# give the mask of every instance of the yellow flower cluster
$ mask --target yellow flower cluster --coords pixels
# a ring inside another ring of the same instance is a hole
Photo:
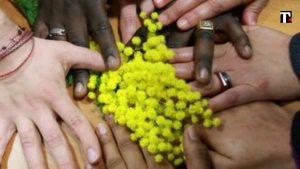
[[[208,101],[201,98],[201,94],[197,92],[192,92],[188,84],[184,80],[176,79],[174,66],[164,62],[173,57],[173,52],[166,47],[164,35],[157,35],[157,31],[161,29],[158,25],[157,17],[158,13],[151,13],[151,20],[146,14],[142,12],[140,16],[144,21],[145,26],[149,29],[148,40],[143,43],[139,37],[134,37],[132,40],[133,47],[126,46],[119,42],[117,45],[123,61],[122,65],[118,70],[106,72],[101,75],[91,74],[88,85],[89,90],[88,98],[97,102],[102,108],[103,113],[108,114],[113,114],[116,123],[128,127],[131,132],[130,139],[139,143],[140,147],[146,149],[155,156],[155,162],[162,162],[165,157],[176,166],[182,164],[184,160],[183,149],[183,132],[185,127],[192,123],[202,122],[205,127],[209,128],[213,126],[218,127],[221,123],[220,119],[213,117],[213,112],[208,107]]]

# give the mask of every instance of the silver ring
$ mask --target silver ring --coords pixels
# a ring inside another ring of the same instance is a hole
[[[197,28],[197,29],[202,30],[207,30],[214,31],[214,25],[212,21],[208,20],[203,20],[199,21]]]
[[[63,28],[52,28],[49,32],[49,36],[50,38],[54,36],[66,36],[66,30]]]
[[[221,90],[224,91],[232,87],[231,79],[229,75],[225,72],[218,72],[217,75],[220,81],[222,86],[221,85]]]

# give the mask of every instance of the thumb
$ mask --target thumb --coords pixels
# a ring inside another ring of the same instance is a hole
[[[256,25],[258,18],[259,15],[264,8],[268,3],[268,0],[255,0],[255,1],[251,3],[244,9],[243,16],[243,20],[245,24],[250,25]]]
[[[101,72],[105,71],[107,68],[105,65],[102,55],[98,52],[90,50],[87,48],[76,46],[66,42],[59,42],[60,48],[62,49],[61,54],[64,61],[68,68],[88,69]]]
[[[208,150],[206,145],[202,143],[201,139],[196,130],[195,124],[185,130],[184,137],[184,151],[186,158],[186,164],[188,169],[210,169],[212,168],[211,163],[211,161]]]

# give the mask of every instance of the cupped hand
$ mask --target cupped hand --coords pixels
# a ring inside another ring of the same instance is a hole
[[[65,79],[66,75],[70,68],[76,68],[93,69],[97,71],[102,71],[106,68],[100,54],[81,47],[76,47],[66,42],[58,42],[45,40],[34,38],[35,45],[31,56],[27,62],[16,72],[10,76],[0,80],[0,113],[0,134],[6,131],[6,136],[0,138],[0,155],[2,155],[6,144],[16,129],[19,134],[27,162],[30,169],[46,169],[46,165],[41,147],[41,139],[39,133],[41,134],[43,142],[50,151],[60,169],[70,169],[77,168],[76,164],[69,146],[56,119],[57,115],[75,132],[81,142],[85,158],[86,165],[91,165],[97,163],[101,156],[100,147],[96,134],[88,121],[80,110],[75,106],[70,97],[66,88]],[[1,67],[6,67],[1,64],[14,65],[17,60],[28,54],[28,50],[31,48],[32,42],[28,42],[8,57],[13,59],[8,61],[4,60],[0,62]]]
[[[287,100],[295,98],[300,95],[300,86],[299,81],[292,69],[291,62],[289,56],[289,44],[291,37],[283,33],[270,29],[257,26],[244,27],[250,39],[253,49],[253,55],[251,59],[246,60],[241,58],[233,46],[229,43],[221,45],[216,45],[214,55],[214,62],[212,70],[213,74],[211,83],[207,86],[203,87],[197,82],[193,80],[194,65],[193,60],[193,49],[191,48],[177,49],[177,55],[173,61],[176,68],[178,77],[191,80],[190,84],[194,90],[198,90],[205,96],[211,96],[210,103],[210,107],[216,111],[222,110],[233,106],[248,103],[253,101],[274,100]],[[214,74],[220,72],[225,72],[231,77],[232,88],[222,92],[222,86],[220,81],[216,74]],[[185,59],[181,59],[183,55]]]
[[[168,25],[174,22],[177,22],[178,27],[184,30],[186,30],[196,26],[199,20],[203,20],[211,18],[230,10],[241,5],[246,5],[243,14],[243,20],[246,24],[251,25],[256,24],[258,17],[260,13],[267,4],[269,0],[247,0],[243,1],[239,0],[200,0],[196,1],[192,0],[178,0],[168,9],[159,16],[160,21],[165,25]],[[166,5],[172,1],[170,0],[153,0],[156,7],[162,8]]]
[[[185,131],[184,146],[186,154],[187,166],[201,166],[210,162],[214,168],[247,169],[292,169],[296,168],[292,155],[292,151],[290,143],[290,131],[292,119],[292,116],[276,105],[272,103],[263,102],[261,103],[254,103],[237,107],[220,112],[218,115],[221,119],[223,123],[221,127],[210,129],[205,129],[197,125],[190,127]],[[198,159],[207,159],[205,163],[200,163]]]
[[[108,68],[112,69],[116,69],[120,64],[119,54],[117,49],[113,32],[106,13],[106,4],[105,0],[78,0],[74,1],[70,0],[39,0],[39,11],[37,19],[34,26],[35,36],[46,39],[53,28],[62,28],[66,30],[66,36],[52,36],[51,39],[58,40],[65,40],[81,47],[89,47],[89,34],[100,46],[101,52]],[[77,70],[79,69],[73,71],[75,76],[74,80],[75,84],[74,93],[75,98],[83,98],[88,92],[87,88],[88,74],[88,70]]]

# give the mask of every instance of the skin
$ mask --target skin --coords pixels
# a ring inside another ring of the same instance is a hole
[[[297,98],[300,94],[300,85],[298,79],[293,71],[289,57],[289,44],[291,36],[274,30],[257,26],[253,26],[249,27],[245,27],[245,29],[253,47],[253,56],[250,60],[241,59],[234,47],[229,43],[215,46],[214,59],[214,63],[212,71],[214,73],[211,83],[207,86],[203,87],[196,82],[193,77],[194,68],[193,67],[193,48],[177,49],[177,55],[173,61],[178,77],[189,80],[193,89],[199,91],[205,96],[210,96],[210,106],[213,110],[218,111],[234,106],[256,101],[271,100],[287,100]],[[216,74],[216,73],[221,71],[225,71],[230,76],[233,87],[228,90],[221,92],[221,84]],[[270,43],[271,39],[275,39],[277,40]],[[183,55],[185,59],[182,59]]]
[[[252,53],[251,45],[247,36],[243,30],[240,24],[234,17],[231,13],[226,13],[216,17],[210,20],[213,22],[216,33],[215,35],[212,31],[202,30],[196,30],[192,29],[184,31],[180,30],[175,24],[173,24],[165,28],[169,35],[167,39],[167,45],[172,48],[187,47],[191,39],[195,38],[195,46],[194,50],[195,66],[197,71],[195,71],[195,77],[201,85],[205,86],[209,84],[211,80],[212,72],[214,42],[220,43],[229,40],[234,43],[234,45],[242,58],[248,59],[251,57]],[[138,6],[136,1],[129,0],[125,0],[120,2],[120,27],[122,39],[124,43],[129,43],[130,38],[135,34],[141,24],[139,20],[138,15],[136,12]],[[144,0],[140,6],[141,10],[149,13],[154,10],[153,4],[147,0]],[[175,6],[178,1],[172,3],[163,5],[164,9],[158,10],[163,13],[171,9]]]
[[[195,30],[194,33],[191,30],[187,31],[182,31],[177,28],[174,29],[175,25],[171,25],[170,35],[167,40],[167,44],[171,47],[176,48],[185,47],[189,46],[189,43],[191,39],[191,36],[195,36],[193,54],[194,52],[195,74],[195,78],[200,84],[204,86],[209,84],[211,80],[212,74],[213,57],[214,49],[214,43],[223,43],[230,39],[240,56],[245,59],[249,59],[252,55],[252,51],[251,46],[249,39],[246,34],[243,30],[240,24],[234,17],[231,13],[225,13],[211,20],[214,25],[214,29],[216,33],[210,30]]]
[[[125,127],[121,126],[115,124],[111,116],[106,118],[106,121],[102,121],[98,124],[97,131],[103,151],[105,162],[107,169],[166,169],[174,169],[172,165],[168,162],[166,160],[159,164],[154,161],[154,157],[144,150],[141,151],[137,144],[131,141],[129,137],[129,131]]]
[[[234,169],[292,169],[296,168],[295,163],[292,156],[292,152],[290,142],[290,132],[292,117],[292,115],[287,113],[278,106],[272,103],[264,102],[259,103],[253,103],[225,110],[217,114],[219,115],[223,123],[220,128],[204,129],[199,125],[195,125],[185,131],[184,140],[184,144],[185,152],[192,152],[191,154],[187,154],[187,167],[193,167],[198,169],[206,168],[202,165],[210,166],[212,164],[213,168],[223,169],[227,168]],[[200,159],[207,159],[205,164],[201,163]],[[201,167],[197,168],[197,166],[203,166],[202,168]],[[208,161],[211,161],[211,164]]]
[[[42,169],[47,168],[45,162],[41,145],[43,141],[57,163],[58,168],[65,169],[73,169],[77,168],[72,152],[57,121],[57,117],[61,118],[74,132],[80,140],[85,159],[86,165],[91,165],[95,164],[99,161],[101,153],[100,146],[96,134],[91,125],[78,108],[74,104],[67,91],[65,81],[66,74],[71,68],[92,69],[96,71],[104,71],[106,67],[100,54],[81,47],[77,47],[66,42],[49,41],[37,38],[33,38],[0,62],[0,73],[8,72],[18,66],[29,54],[31,49],[34,48],[30,58],[18,71],[11,75],[0,80],[0,91],[1,95],[0,104],[0,117],[1,125],[0,134],[5,134],[0,136],[0,152],[1,158],[12,135],[16,130],[19,134],[26,159],[30,169]],[[6,17],[0,9],[0,19],[1,23],[0,28],[4,31],[0,33],[0,45],[6,44],[8,40],[9,34],[14,34],[17,26]]]
[[[177,26],[182,30],[186,30],[196,26],[199,20],[204,20],[210,18],[212,18],[240,5],[247,5],[244,9],[243,16],[243,20],[245,24],[250,25],[255,25],[257,21],[259,14],[262,10],[267,4],[269,0],[246,0],[242,1],[240,0],[200,0],[196,1],[192,0],[177,0],[172,7],[162,13],[159,17],[160,21],[165,25],[168,25],[174,22],[177,22]],[[156,7],[161,8],[171,2],[171,0],[153,0]]]
[[[269,102],[257,102],[229,109],[218,113],[218,117],[220,117],[223,123],[219,128],[206,129],[197,124],[186,128],[184,134],[184,151],[186,158],[186,163],[187,169],[210,169],[214,168],[223,169],[227,168],[236,169],[293,169],[295,166],[290,145],[290,128],[293,115],[286,112],[278,106]],[[143,151],[139,150],[138,145],[130,140],[128,130],[124,127],[116,125],[110,117],[106,121],[101,121],[98,125],[98,133],[106,162],[107,169],[130,169],[139,168],[144,169],[149,168],[158,169],[174,168],[166,162],[159,165],[153,161],[153,157]]]
[[[40,10],[34,27],[35,36],[42,38],[47,38],[50,30],[53,28],[66,28],[67,37],[55,36],[51,39],[56,40],[65,40],[74,44],[75,45],[83,47],[88,47],[89,41],[89,34],[94,41],[100,45],[101,52],[107,68],[112,69],[116,69],[120,64],[119,54],[116,47],[115,40],[112,29],[107,16],[105,8],[106,4],[105,0],[78,0],[74,1],[68,0],[40,0],[39,3]],[[73,71],[75,84],[74,93],[75,98],[82,99],[87,93],[87,89],[88,71],[78,69]]]

